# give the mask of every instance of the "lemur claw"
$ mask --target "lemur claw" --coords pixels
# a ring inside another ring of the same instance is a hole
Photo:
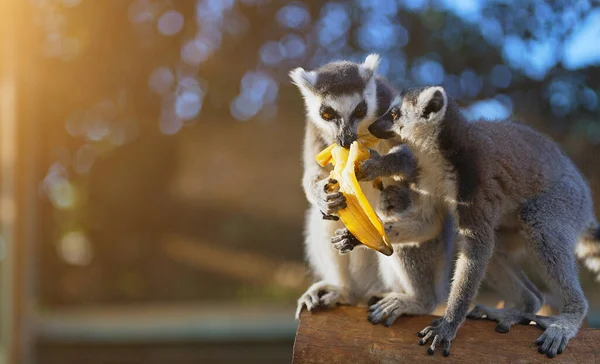
[[[430,355],[433,355],[437,347],[441,344],[443,345],[443,356],[447,356],[450,355],[450,350],[451,342],[456,334],[457,327],[450,323],[443,318],[440,320],[436,320],[439,324],[435,326],[429,326],[416,334],[422,338],[418,341],[419,345],[424,345],[431,339],[433,339],[432,343],[426,352]]]
[[[331,307],[337,304],[346,302],[346,297],[343,289],[322,281],[321,281],[314,284],[299,298],[295,318],[299,320],[301,312],[305,308],[310,312],[317,308],[326,308]]]
[[[363,244],[359,240],[355,238],[349,230],[345,228],[336,230],[335,235],[331,238],[331,242],[336,250],[338,250],[340,254],[345,254],[351,251],[357,246]]]

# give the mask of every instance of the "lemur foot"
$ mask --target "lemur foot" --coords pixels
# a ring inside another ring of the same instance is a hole
[[[390,327],[397,318],[402,315],[403,312],[401,308],[405,306],[405,300],[399,294],[391,293],[381,298],[379,297],[373,297],[368,301],[369,307],[368,321],[374,325],[381,323],[386,327]]]
[[[327,283],[323,281],[320,281],[310,286],[304,294],[299,298],[295,317],[298,321],[301,313],[304,307],[310,312],[316,308],[328,308],[340,303],[340,304],[347,303],[346,291],[341,288]]]
[[[419,345],[424,345],[431,339],[433,339],[431,346],[428,348],[427,352],[429,355],[433,355],[437,347],[441,344],[443,345],[443,356],[450,356],[450,350],[451,342],[454,338],[458,327],[454,324],[447,321],[445,318],[434,320],[437,325],[428,326],[417,334],[421,338],[419,341]]]
[[[474,319],[486,319],[498,322],[495,331],[501,333],[508,333],[513,325],[517,324],[528,325],[534,318],[535,314],[528,314],[519,310],[510,308],[502,309],[491,308],[484,305],[476,305],[474,309],[467,315],[467,318]]]
[[[578,330],[578,325],[567,322],[557,317],[553,319],[555,323],[551,323],[544,332],[535,342],[538,346],[538,352],[545,355],[550,358],[552,358],[564,351],[570,339],[574,337]]]
[[[345,228],[336,230],[335,235],[331,238],[331,242],[336,250],[338,250],[340,254],[345,254],[351,251],[357,246],[363,244],[359,240],[355,238],[349,230]]]

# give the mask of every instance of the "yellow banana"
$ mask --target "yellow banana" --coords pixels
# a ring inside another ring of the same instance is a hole
[[[332,144],[317,155],[316,160],[322,167],[330,163],[334,165],[330,178],[338,180],[339,188],[346,198],[347,207],[339,210],[337,214],[348,230],[363,244],[388,256],[393,253],[393,249],[387,237],[382,223],[363,193],[355,174],[355,165],[369,158],[370,154],[367,148],[377,144],[377,139],[370,135],[361,138],[357,141],[353,142],[349,150],[336,144]]]

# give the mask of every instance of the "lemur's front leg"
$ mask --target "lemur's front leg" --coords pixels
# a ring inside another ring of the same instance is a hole
[[[360,163],[357,167],[356,173],[358,181],[370,181],[382,177],[390,177],[395,176],[407,180],[412,178],[417,166],[416,161],[409,148],[403,145],[392,147],[389,152],[383,156],[378,154],[375,150],[370,150],[370,158]]]
[[[323,220],[322,214],[314,204],[308,211],[305,235],[305,244],[306,256],[312,272],[318,281],[310,286],[298,301],[296,316],[297,320],[302,310],[311,311],[318,308],[328,308],[337,304],[352,303],[353,299],[352,285],[354,281],[351,276],[349,256],[340,254],[330,245],[330,240],[335,231],[344,225],[340,222]]]
[[[325,146],[323,143],[318,143],[313,128],[308,127],[306,132],[303,156],[304,168],[302,183],[306,197],[310,204],[317,207],[321,212],[323,219],[336,221],[340,219],[334,215],[338,210],[346,207],[346,198],[340,191],[332,187],[339,186],[336,181],[330,178],[330,171],[322,167],[316,162],[315,157]]]
[[[421,338],[418,343],[423,346],[432,338],[432,343],[427,352],[432,355],[440,344],[444,346],[443,355],[449,356],[451,342],[454,338],[458,329],[465,319],[470,305],[476,295],[485,274],[488,263],[493,251],[494,243],[494,230],[490,228],[470,229],[470,235],[466,236],[460,247],[460,253],[457,262],[447,306],[444,316],[433,323],[418,333]]]

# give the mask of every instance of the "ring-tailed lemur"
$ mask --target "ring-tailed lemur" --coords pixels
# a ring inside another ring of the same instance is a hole
[[[518,264],[524,255],[522,240],[518,228],[518,223],[505,221],[505,226],[496,231],[496,250],[489,263],[485,282],[505,300],[505,309],[498,310],[479,305],[468,315],[472,318],[486,318],[497,321],[497,332],[507,333],[514,324],[533,321],[535,313],[543,306],[544,296],[529,280]],[[406,176],[408,171],[415,169],[416,159],[407,158],[407,149],[392,148],[387,155],[381,156],[372,151],[371,158],[360,165],[357,175],[364,180],[372,180],[383,177]],[[398,190],[395,195],[402,194],[406,195],[405,200],[410,201],[411,216],[423,216],[425,221],[437,221],[448,208],[442,203],[436,204],[429,194],[422,193],[427,189],[428,181],[419,179],[421,173],[413,173],[413,178],[405,189]],[[407,253],[406,247],[419,248],[424,256],[440,257],[439,246],[433,249],[425,244],[396,244],[392,241],[396,251]],[[378,212],[385,223],[394,223],[403,217],[401,213],[408,213],[408,201],[403,209],[395,209],[393,213],[386,213],[386,208]],[[441,236],[453,237],[454,227],[452,220],[447,219]],[[450,269],[450,260],[452,256],[452,244],[443,244],[447,250],[443,253],[447,260],[446,269]],[[347,245],[342,249],[350,250],[361,243],[351,237],[345,240]],[[403,265],[419,264],[419,259],[414,259]],[[421,278],[415,281],[415,286],[428,281]],[[381,200],[385,207],[387,197],[382,194]],[[446,271],[443,282],[446,283],[450,271]],[[423,284],[419,289],[428,289],[429,284]],[[435,223],[427,229],[436,230]]]
[[[346,204],[344,195],[338,191],[328,192],[328,186],[333,183],[329,178],[331,167],[320,167],[314,158],[323,149],[334,142],[347,148],[357,139],[357,135],[366,133],[369,125],[386,111],[395,91],[383,80],[378,78],[376,74],[379,63],[379,56],[370,54],[362,64],[344,61],[332,62],[312,71],[296,68],[290,72],[290,77],[297,86],[304,98],[307,116],[303,153],[304,173],[302,183],[310,207],[307,212],[305,228],[305,253],[312,272],[318,280],[300,297],[296,314],[297,320],[304,306],[309,311],[318,307],[329,307],[339,303],[352,304],[381,292],[383,288],[378,277],[376,251],[361,249],[351,256],[338,254],[329,241],[343,225],[334,214]],[[361,185],[367,197],[371,202],[376,195],[373,187],[366,183]]]
[[[386,111],[396,92],[381,78],[376,75],[380,57],[376,55],[369,55],[363,64],[347,62],[333,62],[313,71],[306,71],[299,67],[289,74],[304,96],[308,119],[304,143],[304,170],[303,185],[307,198],[311,205],[307,214],[305,243],[308,262],[319,281],[311,286],[298,300],[297,319],[304,306],[310,311],[316,307],[327,307],[340,303],[355,303],[390,290],[399,295],[386,294],[384,299],[372,306],[373,310],[386,307],[393,310],[382,310],[370,317],[371,321],[391,323],[400,313],[429,313],[440,299],[438,287],[448,280],[448,274],[438,280],[430,275],[439,271],[438,257],[425,256],[421,250],[407,248],[386,260],[370,250],[361,249],[350,255],[337,254],[336,248],[344,251],[345,238],[350,236],[334,214],[339,209],[345,206],[344,196],[338,192],[327,192],[330,168],[322,168],[315,162],[315,156],[324,148],[334,142],[347,147],[361,134],[366,133],[369,125]],[[376,201],[378,191],[374,189],[371,183],[360,183],[369,201]],[[415,270],[410,270],[410,265],[403,265],[412,258],[424,260]],[[442,248],[442,244],[452,244],[452,239],[440,241],[436,235],[431,244]],[[389,189],[380,197],[393,199],[393,191]],[[382,143],[382,151],[388,151],[390,143]],[[451,259],[445,256],[445,266]],[[330,240],[338,245],[332,247]],[[379,276],[378,266],[384,281]],[[436,284],[425,284],[431,280]]]
[[[546,331],[536,340],[540,352],[552,357],[564,350],[569,340],[575,336],[587,311],[587,303],[579,283],[575,257],[575,249],[587,262],[589,267],[599,270],[600,248],[600,228],[594,214],[590,190],[580,172],[555,143],[528,127],[508,121],[487,122],[481,121],[468,122],[442,87],[435,86],[410,90],[395,98],[388,112],[368,128],[373,135],[383,138],[396,135],[409,145],[418,161],[424,196],[429,196],[430,204],[443,205],[454,214],[462,239],[459,243],[459,255],[446,311],[443,317],[420,332],[420,345],[434,339],[428,351],[432,355],[438,345],[443,344],[445,356],[449,354],[450,344],[463,321],[485,274],[495,246],[494,235],[497,228],[516,226],[525,237],[524,247],[552,291],[561,301],[562,308],[559,315],[550,317],[532,317]],[[422,218],[410,213],[403,213],[395,224],[386,225],[389,236],[396,241],[413,241],[415,236],[428,230]],[[520,274],[508,267],[504,280],[530,294],[537,290],[527,285]],[[498,310],[500,315],[504,318],[510,316],[508,312]],[[531,318],[531,312],[519,315],[525,319]]]

